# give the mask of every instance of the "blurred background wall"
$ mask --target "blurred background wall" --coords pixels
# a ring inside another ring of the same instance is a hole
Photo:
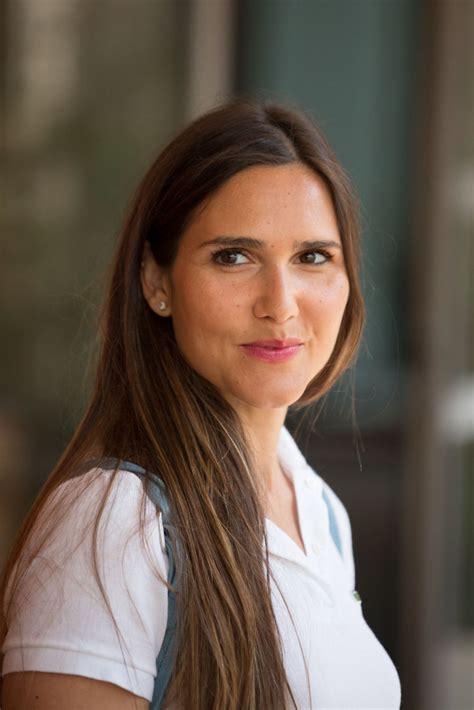
[[[474,3],[470,0],[31,0],[0,0],[0,91],[2,183],[0,286],[1,368],[0,423],[0,556],[2,562],[23,515],[71,436],[88,396],[90,350],[105,272],[130,194],[147,165],[165,142],[190,119],[236,92],[300,104],[319,122],[354,181],[361,198],[364,254],[363,281],[368,313],[367,327],[357,367],[341,381],[304,425],[299,442],[315,469],[334,487],[351,516],[358,587],[366,619],[395,662],[401,676],[404,710],[461,710],[473,708],[474,622],[474,479],[473,214],[474,192]],[[355,387],[356,427],[352,418],[352,383]],[[288,423],[293,431],[300,422],[294,415]]]

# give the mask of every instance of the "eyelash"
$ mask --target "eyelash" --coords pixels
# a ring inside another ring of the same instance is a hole
[[[218,261],[218,257],[223,255],[236,254],[247,256],[243,250],[239,249],[231,248],[226,249],[221,249],[216,251],[212,253],[212,260],[219,265],[224,266],[231,267],[242,266],[242,264],[228,264]],[[330,261],[335,256],[324,250],[310,250],[298,255],[300,256],[304,256],[308,254],[319,254],[323,255],[326,259],[326,261],[318,263],[306,262],[306,265],[320,266]]]

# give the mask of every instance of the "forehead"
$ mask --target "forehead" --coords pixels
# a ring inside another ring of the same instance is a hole
[[[183,236],[188,243],[197,243],[216,234],[236,234],[257,237],[261,239],[278,241],[282,239],[295,240],[327,236],[340,243],[338,226],[331,196],[325,182],[309,168],[298,163],[281,166],[257,166],[245,169],[232,177],[208,199],[197,213]]]

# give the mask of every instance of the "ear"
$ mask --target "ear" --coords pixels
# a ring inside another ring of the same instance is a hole
[[[152,310],[160,316],[167,316],[171,315],[171,283],[168,271],[158,265],[151,250],[149,242],[147,240],[144,247],[142,259],[141,280],[143,294],[145,299]]]

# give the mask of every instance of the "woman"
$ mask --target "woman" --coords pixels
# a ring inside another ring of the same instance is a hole
[[[38,498],[22,530],[5,574],[4,708],[147,708],[156,690],[170,609],[176,603],[176,627],[172,633],[173,663],[162,707],[273,710],[280,708],[399,708],[401,690],[394,666],[366,624],[356,597],[350,525],[344,505],[306,462],[284,425],[287,410],[311,404],[329,389],[354,359],[364,321],[358,270],[358,233],[355,202],[348,180],[318,128],[298,110],[246,99],[234,99],[194,121],[165,148],[144,178],[134,198],[114,260],[100,329],[101,349],[92,399],[77,431]],[[150,495],[153,473],[163,482],[162,514],[169,501],[170,528]],[[173,563],[176,567],[175,583],[169,591],[165,581]],[[146,475],[133,476],[133,463]],[[333,527],[340,533],[340,552]]]

